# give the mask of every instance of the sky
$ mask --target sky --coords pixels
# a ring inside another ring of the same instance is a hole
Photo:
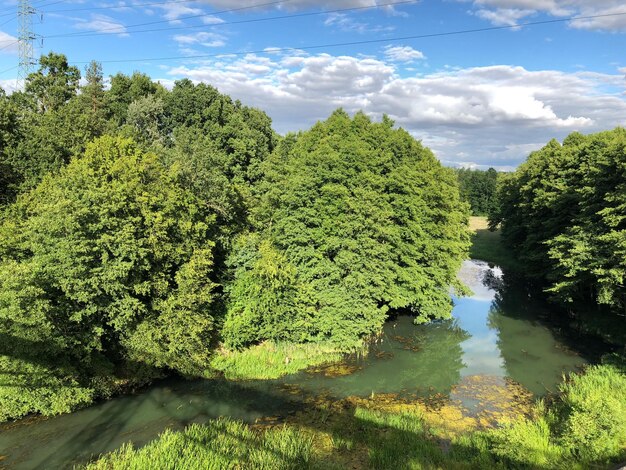
[[[306,129],[340,107],[351,113],[362,110],[376,120],[385,114],[433,150],[444,165],[511,170],[553,138],[561,140],[572,132],[591,133],[626,125],[626,3],[622,0],[329,0],[206,0],[192,1],[170,0],[31,0],[36,58],[51,51],[66,54],[70,63],[83,69],[90,60],[101,61],[105,76],[142,71],[169,88],[179,78],[208,83],[246,104],[266,111],[279,134]],[[18,57],[16,0],[0,0],[0,84],[8,93],[16,87]]]

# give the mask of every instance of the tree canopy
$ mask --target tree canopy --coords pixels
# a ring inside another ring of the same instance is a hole
[[[503,238],[514,250],[527,267],[530,275],[546,283],[549,291],[560,301],[569,304],[577,300],[592,301],[622,310],[626,304],[626,132],[623,128],[586,136],[574,132],[561,144],[553,140],[540,150],[532,153],[524,164],[513,174],[503,180],[499,188],[499,206],[490,216],[492,226],[502,224]]]
[[[236,346],[266,339],[283,339],[300,342],[330,340],[348,345],[378,331],[391,309],[413,313],[418,321],[449,316],[451,308],[449,286],[457,286],[456,273],[469,245],[466,229],[467,207],[461,202],[454,172],[442,167],[433,154],[403,130],[394,130],[388,118],[377,124],[359,112],[353,119],[339,109],[327,121],[318,123],[309,131],[286,139],[265,165],[261,201],[253,213],[256,232],[243,237],[230,260],[235,270],[224,334],[228,343]]]

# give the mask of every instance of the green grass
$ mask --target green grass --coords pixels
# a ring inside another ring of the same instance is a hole
[[[216,470],[249,468],[274,470],[291,469],[296,470],[310,468],[312,440],[306,433],[286,427],[269,430],[263,433],[257,432],[242,423],[228,419],[217,419],[205,425],[193,424],[182,432],[165,431],[159,439],[136,451],[129,443],[116,451],[87,466],[87,470],[142,469],[150,470],[155,469]]]
[[[211,361],[211,366],[215,369],[223,372],[227,379],[273,379],[302,370],[308,367],[342,360],[344,355],[336,345],[319,343],[297,344],[267,341],[261,344],[250,347],[241,351],[233,351],[223,350],[218,352]]]
[[[493,232],[489,231],[486,217],[474,216],[470,218],[470,230],[472,231],[470,253],[470,258],[481,260],[498,265],[507,270],[519,271],[520,267],[519,262],[514,258],[513,253],[504,246],[501,240],[499,229]]]

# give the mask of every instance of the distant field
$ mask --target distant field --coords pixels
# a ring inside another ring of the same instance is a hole
[[[509,250],[505,248],[501,241],[499,229],[491,233],[488,229],[487,217],[477,216],[471,216],[469,223],[470,230],[473,232],[472,239],[472,245],[470,249],[470,257],[473,259],[478,259],[499,265],[505,268],[513,270],[518,270],[519,266],[517,262],[513,257]]]

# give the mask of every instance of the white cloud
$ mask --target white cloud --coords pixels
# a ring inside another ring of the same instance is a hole
[[[12,93],[22,88],[17,86],[17,80],[15,79],[6,79],[4,80],[0,80],[0,88],[1,88],[5,91],[7,95]]]
[[[412,62],[416,60],[425,59],[424,55],[420,50],[416,50],[409,46],[390,46],[385,47],[385,55],[387,59],[393,62]]]
[[[518,24],[519,20],[527,17],[537,12],[530,10],[510,9],[506,8],[507,9],[494,9],[496,10],[481,9],[477,10],[475,15],[490,22],[497,26],[513,26]]]
[[[626,5],[623,0],[473,0],[473,5],[476,9],[475,14],[497,25],[515,25],[521,20],[528,20],[530,16],[540,12],[556,17],[563,17],[580,16],[584,17],[595,16],[595,18],[577,20],[570,23],[571,27],[579,29],[614,31],[626,32],[626,15],[620,15],[626,12]],[[463,2],[468,0],[456,0]]]
[[[75,28],[82,30],[98,32],[110,34],[116,34],[122,36],[129,36],[126,28],[123,24],[108,16],[100,14],[91,14],[89,20],[78,18],[76,18],[77,23],[75,24]]]
[[[380,3],[397,3],[392,0],[388,0],[383,2],[374,0],[293,0],[275,5],[264,5],[258,9],[266,9],[274,8],[288,10],[317,9],[335,9],[359,7],[373,7]],[[213,7],[223,9],[245,8],[250,7],[264,3],[257,0],[206,0],[205,3]],[[393,14],[397,13],[393,9]],[[384,7],[388,10],[390,7]],[[399,2],[404,0],[397,0]]]
[[[17,38],[4,32],[0,31],[0,54],[8,54],[12,55],[17,54],[18,49]]]
[[[387,60],[325,54],[311,55],[272,54],[271,58],[252,55],[244,57],[224,57],[198,65],[171,68],[168,75],[175,78],[185,77],[213,84],[223,92],[268,112],[279,132],[309,128],[318,119],[325,119],[337,106],[352,112],[362,109],[377,120],[385,113],[435,151],[440,158],[451,164],[466,162],[508,169],[520,163],[531,151],[540,147],[553,138],[561,139],[573,131],[591,132],[626,124],[626,96],[620,94],[625,84],[623,76],[588,72],[530,71],[520,67],[505,65],[451,70],[406,78],[399,76],[396,64]]]
[[[373,25],[366,23],[357,21],[352,17],[344,13],[330,13],[324,23],[327,26],[336,27],[343,31],[352,32],[356,32],[362,34],[369,33],[392,32],[395,28],[391,26]]]
[[[206,13],[203,10],[198,8],[193,8],[181,3],[165,3],[161,5],[158,5],[157,8],[163,10],[163,14],[164,18],[168,20],[174,24],[180,24],[181,22],[178,18],[191,16],[202,15]]]
[[[183,35],[176,35],[173,37],[174,41],[181,45],[199,45],[212,48],[217,47],[221,47],[225,45],[225,41],[223,36],[216,33],[204,32],[200,32],[191,34]]]

